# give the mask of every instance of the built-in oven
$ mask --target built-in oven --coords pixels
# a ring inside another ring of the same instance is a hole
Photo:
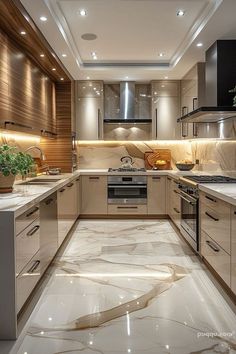
[[[121,175],[115,176],[108,176],[108,204],[147,204],[147,176],[141,176],[129,175],[125,176]]]
[[[199,200],[197,188],[192,187],[179,183],[179,193],[181,200],[181,232],[184,237],[194,249],[194,250],[199,251],[199,217],[198,204]]]

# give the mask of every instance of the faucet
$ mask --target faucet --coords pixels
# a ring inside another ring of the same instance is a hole
[[[42,150],[42,149],[37,146],[32,146],[28,148],[24,151],[27,152],[28,152],[35,149],[36,151],[37,149],[40,153],[40,158],[43,162],[44,160],[45,162],[46,158]]]

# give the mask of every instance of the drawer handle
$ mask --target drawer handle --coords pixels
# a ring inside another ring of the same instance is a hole
[[[89,177],[90,180],[97,180],[101,177]]]
[[[219,221],[219,219],[214,217],[210,214],[207,212],[205,212],[205,216],[206,215],[215,221]]]
[[[221,250],[219,248],[214,245],[211,241],[207,240],[206,242],[209,247],[215,251],[213,252],[218,252]]]
[[[39,210],[39,207],[34,208],[31,212],[30,211],[27,215],[26,213],[26,217],[29,217],[35,213]]]
[[[179,185],[179,182],[178,181],[174,181],[175,184]]]
[[[181,193],[176,190],[174,190],[174,193],[181,195],[179,194]]]
[[[236,211],[234,211],[234,215],[236,215]]]
[[[64,188],[60,190],[60,193],[62,193],[67,189]]]
[[[131,207],[127,206],[118,206],[117,209],[138,209],[138,207],[136,206],[129,206]]]
[[[171,178],[169,177],[167,177],[167,180],[171,181]]]
[[[66,186],[69,188],[71,188],[74,184],[75,183],[71,183]]]
[[[177,213],[180,214],[180,211],[176,208],[174,206],[173,210]]]
[[[40,260],[36,260],[29,270],[28,269],[27,273],[32,273],[38,268],[40,264]]]
[[[158,176],[153,176],[152,179],[155,180],[160,180],[162,178]]]
[[[38,225],[34,226],[27,234],[27,236],[30,236],[28,237],[32,236],[39,230],[40,226]]]
[[[47,205],[51,204],[54,200],[55,199],[51,198],[46,201],[45,202],[46,206]]]
[[[216,203],[217,201],[214,199],[208,196],[205,196],[205,198],[211,201]]]
[[[80,178],[77,178],[76,181],[80,181]]]

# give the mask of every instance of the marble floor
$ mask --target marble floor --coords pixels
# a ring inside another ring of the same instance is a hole
[[[236,316],[213,283],[206,269],[185,243],[178,236],[168,221],[148,220],[82,220],[78,224],[62,256],[56,259],[52,273],[40,299],[27,324],[18,350],[11,352],[15,354],[60,354],[64,353],[103,354],[123,354],[127,353],[144,354],[185,354],[236,353]]]

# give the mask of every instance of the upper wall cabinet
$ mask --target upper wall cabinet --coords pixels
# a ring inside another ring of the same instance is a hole
[[[205,96],[205,63],[197,63],[183,78],[181,81],[181,115],[184,115],[196,109],[201,106],[204,106]],[[181,132],[182,138],[191,138],[197,135],[196,125],[192,123],[182,123],[181,128]]]
[[[76,81],[76,92],[75,96],[76,104],[76,130],[77,136],[79,140],[98,140],[103,138],[103,81]]]
[[[180,126],[177,122],[180,112],[180,85],[179,81],[153,81],[152,84],[152,137],[154,140],[157,139],[166,140],[179,139],[180,135]]]
[[[27,58],[9,39],[5,34],[0,33],[0,75],[1,79],[0,88],[0,127],[5,129],[30,133],[54,135],[56,131],[55,93],[55,84]]]

